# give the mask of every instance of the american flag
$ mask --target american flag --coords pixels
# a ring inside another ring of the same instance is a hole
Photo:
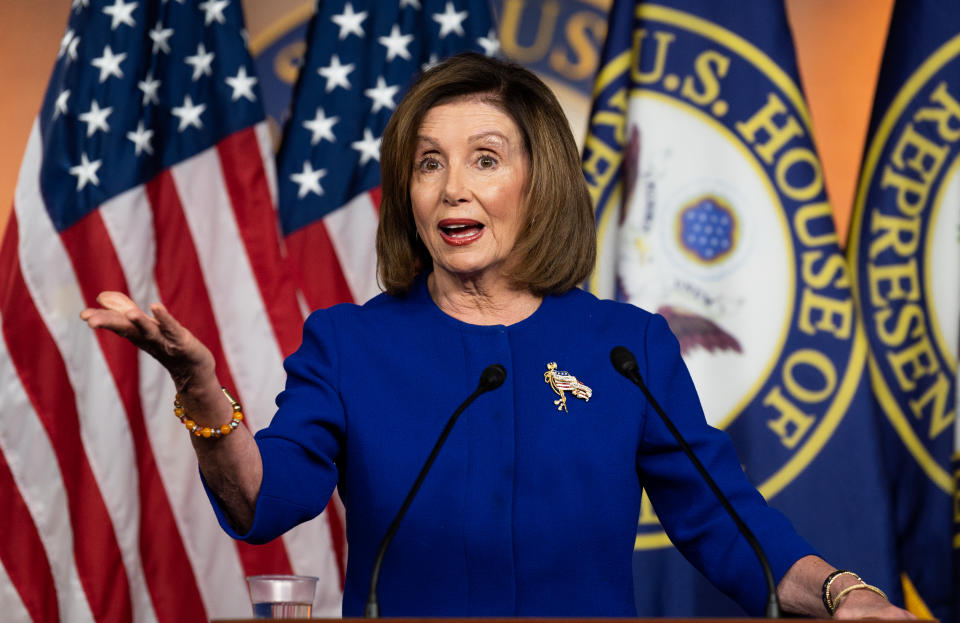
[[[214,352],[219,380],[239,399],[253,430],[266,425],[274,410],[273,399],[283,384],[282,357],[297,347],[302,319],[293,285],[280,254],[273,157],[252,62],[247,51],[239,0],[168,1],[74,0],[43,106],[33,126],[19,176],[13,210],[0,251],[0,553],[0,618],[9,621],[138,621],[174,623],[251,615],[244,576],[259,573],[300,573],[321,576],[316,613],[338,615],[343,539],[336,510],[258,548],[233,542],[218,527],[200,483],[190,440],[172,414],[174,388],[162,367],[109,332],[92,332],[77,317],[104,289],[125,292],[142,306],[159,299]]]
[[[382,134],[390,115],[416,74],[443,57],[469,50],[495,55],[499,50],[489,0],[401,0],[397,2],[353,1],[322,2],[309,30],[307,58],[296,89],[292,116],[286,128],[278,160],[279,206],[282,231],[309,307],[323,307],[342,302],[363,302],[378,293],[374,245],[380,194],[379,148]]]

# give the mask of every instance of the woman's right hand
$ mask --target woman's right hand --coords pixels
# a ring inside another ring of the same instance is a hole
[[[215,373],[215,361],[211,352],[188,330],[184,327],[159,303],[151,304],[149,316],[123,293],[107,291],[96,297],[100,307],[84,309],[79,316],[92,328],[109,330],[128,340],[160,362],[171,375],[189,418],[201,426],[218,427],[231,421],[233,409],[221,391]],[[262,464],[258,449],[249,431],[241,425],[226,437],[211,439],[190,435],[202,471],[210,488],[216,495],[226,516],[237,531],[243,533],[249,530],[252,523],[262,476]]]
[[[191,332],[184,327],[158,302],[149,306],[153,316],[147,314],[130,298],[120,292],[106,291],[98,294],[97,301],[101,307],[84,309],[79,316],[93,329],[107,329],[128,340],[153,357],[167,369],[174,381],[178,392],[182,392],[189,385],[207,380],[214,375],[215,365],[213,354]]]

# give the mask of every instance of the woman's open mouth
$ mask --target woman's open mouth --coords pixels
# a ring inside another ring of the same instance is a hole
[[[483,233],[484,225],[476,221],[469,219],[444,219],[438,223],[438,227],[444,242],[453,246],[459,246],[469,244],[475,241],[481,237]]]

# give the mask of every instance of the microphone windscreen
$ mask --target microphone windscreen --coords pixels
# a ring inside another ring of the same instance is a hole
[[[634,372],[638,370],[638,364],[632,352],[623,346],[615,346],[610,353],[610,359],[614,367],[622,374],[626,374]]]
[[[485,369],[481,374],[480,381],[478,387],[481,391],[489,391],[497,388],[501,386],[505,380],[507,375],[505,368],[499,364],[492,364]]]

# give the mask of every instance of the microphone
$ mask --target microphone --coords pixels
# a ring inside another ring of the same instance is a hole
[[[377,587],[380,570],[385,553],[397,531],[400,523],[403,518],[455,423],[464,410],[480,395],[498,388],[504,383],[507,374],[505,368],[499,364],[493,364],[484,369],[480,376],[478,386],[452,414],[425,462],[407,496],[383,537],[374,561],[367,601],[364,612],[364,618],[379,618],[379,608],[377,596]]]
[[[689,445],[653,396],[640,375],[638,365],[633,353],[623,346],[616,346],[611,351],[610,356],[611,362],[616,370],[639,387],[648,401],[657,413],[682,449],[734,522],[738,530],[752,548],[762,567],[768,589],[768,599],[766,607],[766,618],[781,618],[779,601],[776,592],[776,586],[769,562],[759,543],[752,532],[732,506],[716,483],[696,456]]]

